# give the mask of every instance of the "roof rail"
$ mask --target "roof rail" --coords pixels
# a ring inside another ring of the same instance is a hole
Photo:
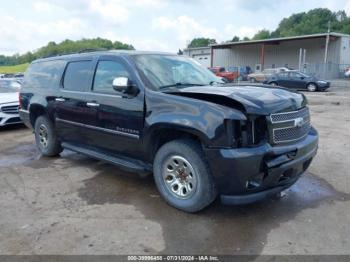
[[[98,51],[108,51],[108,49],[104,48],[86,48],[88,49],[83,49],[77,52],[78,53],[86,53]]]
[[[104,48],[87,48],[89,49],[84,49],[77,51],[70,52],[58,54],[52,54],[47,56],[39,57],[39,59],[49,58],[53,57],[57,57],[65,55],[70,55],[80,53],[78,54],[85,53],[101,51],[108,51],[108,49]]]

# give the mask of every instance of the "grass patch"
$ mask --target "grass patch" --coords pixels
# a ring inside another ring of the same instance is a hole
[[[13,66],[0,66],[0,73],[14,73],[25,72],[29,65],[28,63],[24,63],[26,64],[22,64]]]

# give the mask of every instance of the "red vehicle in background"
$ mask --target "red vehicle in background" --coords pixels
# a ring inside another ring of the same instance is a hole
[[[228,82],[232,82],[238,78],[239,74],[239,72],[230,72],[225,69],[225,67],[210,67],[209,70],[213,72],[216,76],[221,77],[228,81]]]

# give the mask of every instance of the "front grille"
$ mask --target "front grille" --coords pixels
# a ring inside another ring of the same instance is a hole
[[[295,119],[299,117],[309,117],[309,112],[308,108],[304,108],[298,111],[289,112],[274,114],[271,115],[271,119],[272,123],[274,123],[288,121]]]
[[[19,106],[17,105],[13,105],[11,106],[5,106],[1,107],[1,111],[8,114],[18,114],[19,112]]]
[[[292,142],[304,138],[308,133],[311,127],[310,122],[310,116],[308,108],[303,108],[303,109],[296,111],[280,113],[270,115],[271,125],[272,126],[271,131],[272,143],[276,144]]]
[[[13,118],[9,118],[11,119],[7,120],[5,124],[9,124],[18,123],[22,122],[20,118],[19,117],[15,117]]]
[[[275,143],[288,142],[298,140],[306,136],[310,128],[310,122],[306,122],[302,127],[291,127],[287,128],[275,129],[273,131],[273,138]]]

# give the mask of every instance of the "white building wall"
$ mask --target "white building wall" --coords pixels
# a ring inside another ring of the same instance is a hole
[[[341,38],[340,49],[340,64],[345,66],[343,67],[345,67],[350,64],[350,37],[343,37]]]

